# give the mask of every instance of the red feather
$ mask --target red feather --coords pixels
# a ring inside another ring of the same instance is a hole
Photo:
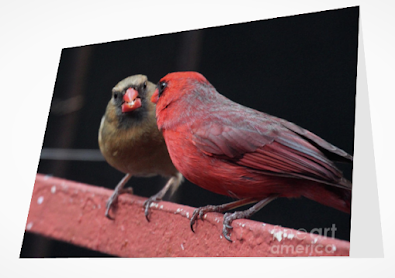
[[[349,213],[351,197],[351,183],[345,179],[333,161],[352,161],[352,156],[312,133],[292,123],[243,106],[232,101],[217,92],[213,86],[200,74],[192,72],[170,73],[160,80],[158,88],[154,96],[157,102],[157,123],[164,136],[172,161],[178,170],[189,180],[197,185],[214,192],[238,198],[254,198],[260,200],[273,194],[283,197],[295,197],[304,196],[321,203]]]

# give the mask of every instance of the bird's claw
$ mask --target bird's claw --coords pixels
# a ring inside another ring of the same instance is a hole
[[[231,225],[232,222],[235,218],[235,214],[233,213],[234,214],[229,213],[225,213],[223,219],[223,234],[226,239],[231,242],[233,241],[230,238],[230,230],[234,229],[233,228]]]
[[[106,208],[105,215],[108,219],[113,220],[115,219],[111,216],[110,216],[109,212],[111,208],[118,200],[118,196],[121,194],[126,193],[133,194],[133,188],[125,188],[121,190],[114,190],[113,194],[110,197],[107,201],[106,204]]]
[[[223,231],[224,236],[229,242],[233,242],[230,238],[229,234],[227,232]]]
[[[111,220],[115,220],[114,219],[111,215],[110,217],[109,211],[110,207],[107,207],[105,214],[106,217]]]
[[[204,214],[208,212],[219,211],[218,206],[205,206],[207,207],[203,207],[195,209],[193,213],[190,221],[190,225],[192,232],[195,232],[193,228],[193,227],[195,223],[199,218],[203,220],[203,218]],[[230,232],[233,228],[231,225],[232,221],[238,217],[235,218],[236,215],[229,213],[225,213],[224,215],[223,228],[223,234],[226,239],[231,242],[233,241],[230,238]]]
[[[233,229],[233,227],[232,226],[225,223],[223,225],[228,229]]]
[[[190,225],[192,232],[196,233],[195,232],[193,228],[193,226],[195,223],[199,218],[203,220],[203,217],[206,211],[206,207],[203,207],[195,209],[193,213],[190,221]]]
[[[190,222],[190,227],[193,233],[195,233],[194,229],[193,228],[194,223],[195,223],[199,216],[199,209],[195,209],[192,215]]]
[[[152,196],[146,200],[143,205],[144,209],[145,216],[147,221],[150,222],[149,217],[149,208],[150,208],[152,203],[162,200],[160,199],[155,196]]]
[[[152,201],[148,199],[148,200],[145,201],[143,205],[144,211],[145,216],[147,221],[149,222],[150,221],[148,216],[149,214],[149,208],[152,202]]]
[[[113,193],[107,201],[106,204],[106,208],[105,215],[108,219],[113,220],[114,220],[114,218],[110,216],[109,212],[114,202],[116,202],[118,198],[118,192],[114,191]]]
[[[238,215],[236,211],[235,213],[225,213],[223,219],[223,227],[222,231],[224,236],[228,241],[232,242],[231,238],[230,237],[230,230],[234,229],[231,225],[231,224],[234,220],[238,218],[239,214]],[[203,207],[195,209],[193,213],[190,221],[190,225],[192,232],[195,232],[193,228],[193,227],[195,223],[199,218],[203,220],[203,215],[207,212],[217,211],[215,206],[205,206],[207,207]]]

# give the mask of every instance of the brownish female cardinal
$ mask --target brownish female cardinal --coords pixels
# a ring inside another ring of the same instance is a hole
[[[157,128],[155,116],[155,105],[149,101],[155,89],[155,85],[147,80],[147,76],[138,74],[128,77],[119,82],[112,90],[112,97],[107,106],[105,114],[102,118],[100,126],[98,140],[100,149],[103,155],[109,164],[118,170],[126,174],[124,178],[118,183],[112,195],[107,202],[105,215],[110,219],[109,212],[112,205],[117,199],[119,194],[126,192],[132,192],[131,187],[128,191],[124,187],[128,180],[133,176],[141,176],[145,177],[159,174],[170,178],[164,188],[155,195],[151,197],[144,203],[145,211],[145,215],[148,221],[149,206],[152,202],[161,200],[161,199],[171,187],[173,192],[182,183],[182,176],[175,168],[170,158],[162,135]]]
[[[223,212],[246,204],[257,203],[247,210],[224,214],[223,235],[230,241],[231,222],[236,219],[249,217],[275,198],[282,197],[290,198],[303,196],[326,205],[350,214],[351,192],[352,184],[343,177],[333,161],[347,162],[353,160],[352,156],[310,132],[288,121],[245,107],[230,100],[217,92],[204,76],[196,72],[175,72],[167,75],[160,80],[150,101],[157,103],[156,112],[158,128],[162,131],[173,163],[186,179],[203,188],[216,193],[240,199],[234,202],[218,206],[207,206],[195,209],[190,222],[192,232],[195,221],[207,212]]]

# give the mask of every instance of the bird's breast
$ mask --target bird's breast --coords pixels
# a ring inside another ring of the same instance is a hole
[[[149,176],[158,174],[164,176],[169,176],[174,175],[177,171],[171,161],[163,138],[156,126],[152,126],[148,124],[144,126],[134,128],[124,129],[117,128],[111,125],[105,125],[100,128],[99,143],[100,149],[107,162],[119,171],[137,176]]]

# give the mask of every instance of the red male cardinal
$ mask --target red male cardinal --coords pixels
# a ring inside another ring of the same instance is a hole
[[[155,85],[147,80],[147,77],[143,75],[135,75],[126,78],[118,83],[112,90],[112,97],[107,106],[105,114],[101,121],[98,139],[100,149],[103,155],[109,164],[118,170],[126,174],[116,187],[114,192],[107,202],[105,215],[110,219],[109,211],[114,201],[116,201],[119,194],[126,192],[132,192],[131,187],[128,191],[124,187],[128,180],[133,176],[141,176],[146,177],[158,174],[170,178],[164,188],[155,195],[151,197],[144,203],[145,211],[145,215],[148,221],[149,206],[152,202],[161,200],[167,191],[172,187],[174,191],[179,186],[182,181],[182,176],[175,168],[170,158],[162,135],[157,128],[155,116],[155,105],[149,100],[155,89]]]
[[[344,212],[350,213],[351,193],[351,184],[334,165],[333,161],[347,162],[353,160],[352,156],[310,132],[290,122],[243,106],[230,100],[217,92],[204,76],[196,72],[175,72],[167,75],[160,80],[151,101],[157,103],[156,112],[158,128],[162,131],[172,160],[177,169],[191,182],[209,191],[239,199],[234,202],[218,206],[208,206],[199,208],[194,211],[190,224],[193,232],[193,225],[198,218],[211,211],[222,212],[250,203],[257,203],[247,210],[224,214],[223,234],[230,242],[229,231],[232,227],[231,222],[236,219],[249,217],[275,198],[282,197],[290,198],[303,196],[325,205],[333,207]]]

